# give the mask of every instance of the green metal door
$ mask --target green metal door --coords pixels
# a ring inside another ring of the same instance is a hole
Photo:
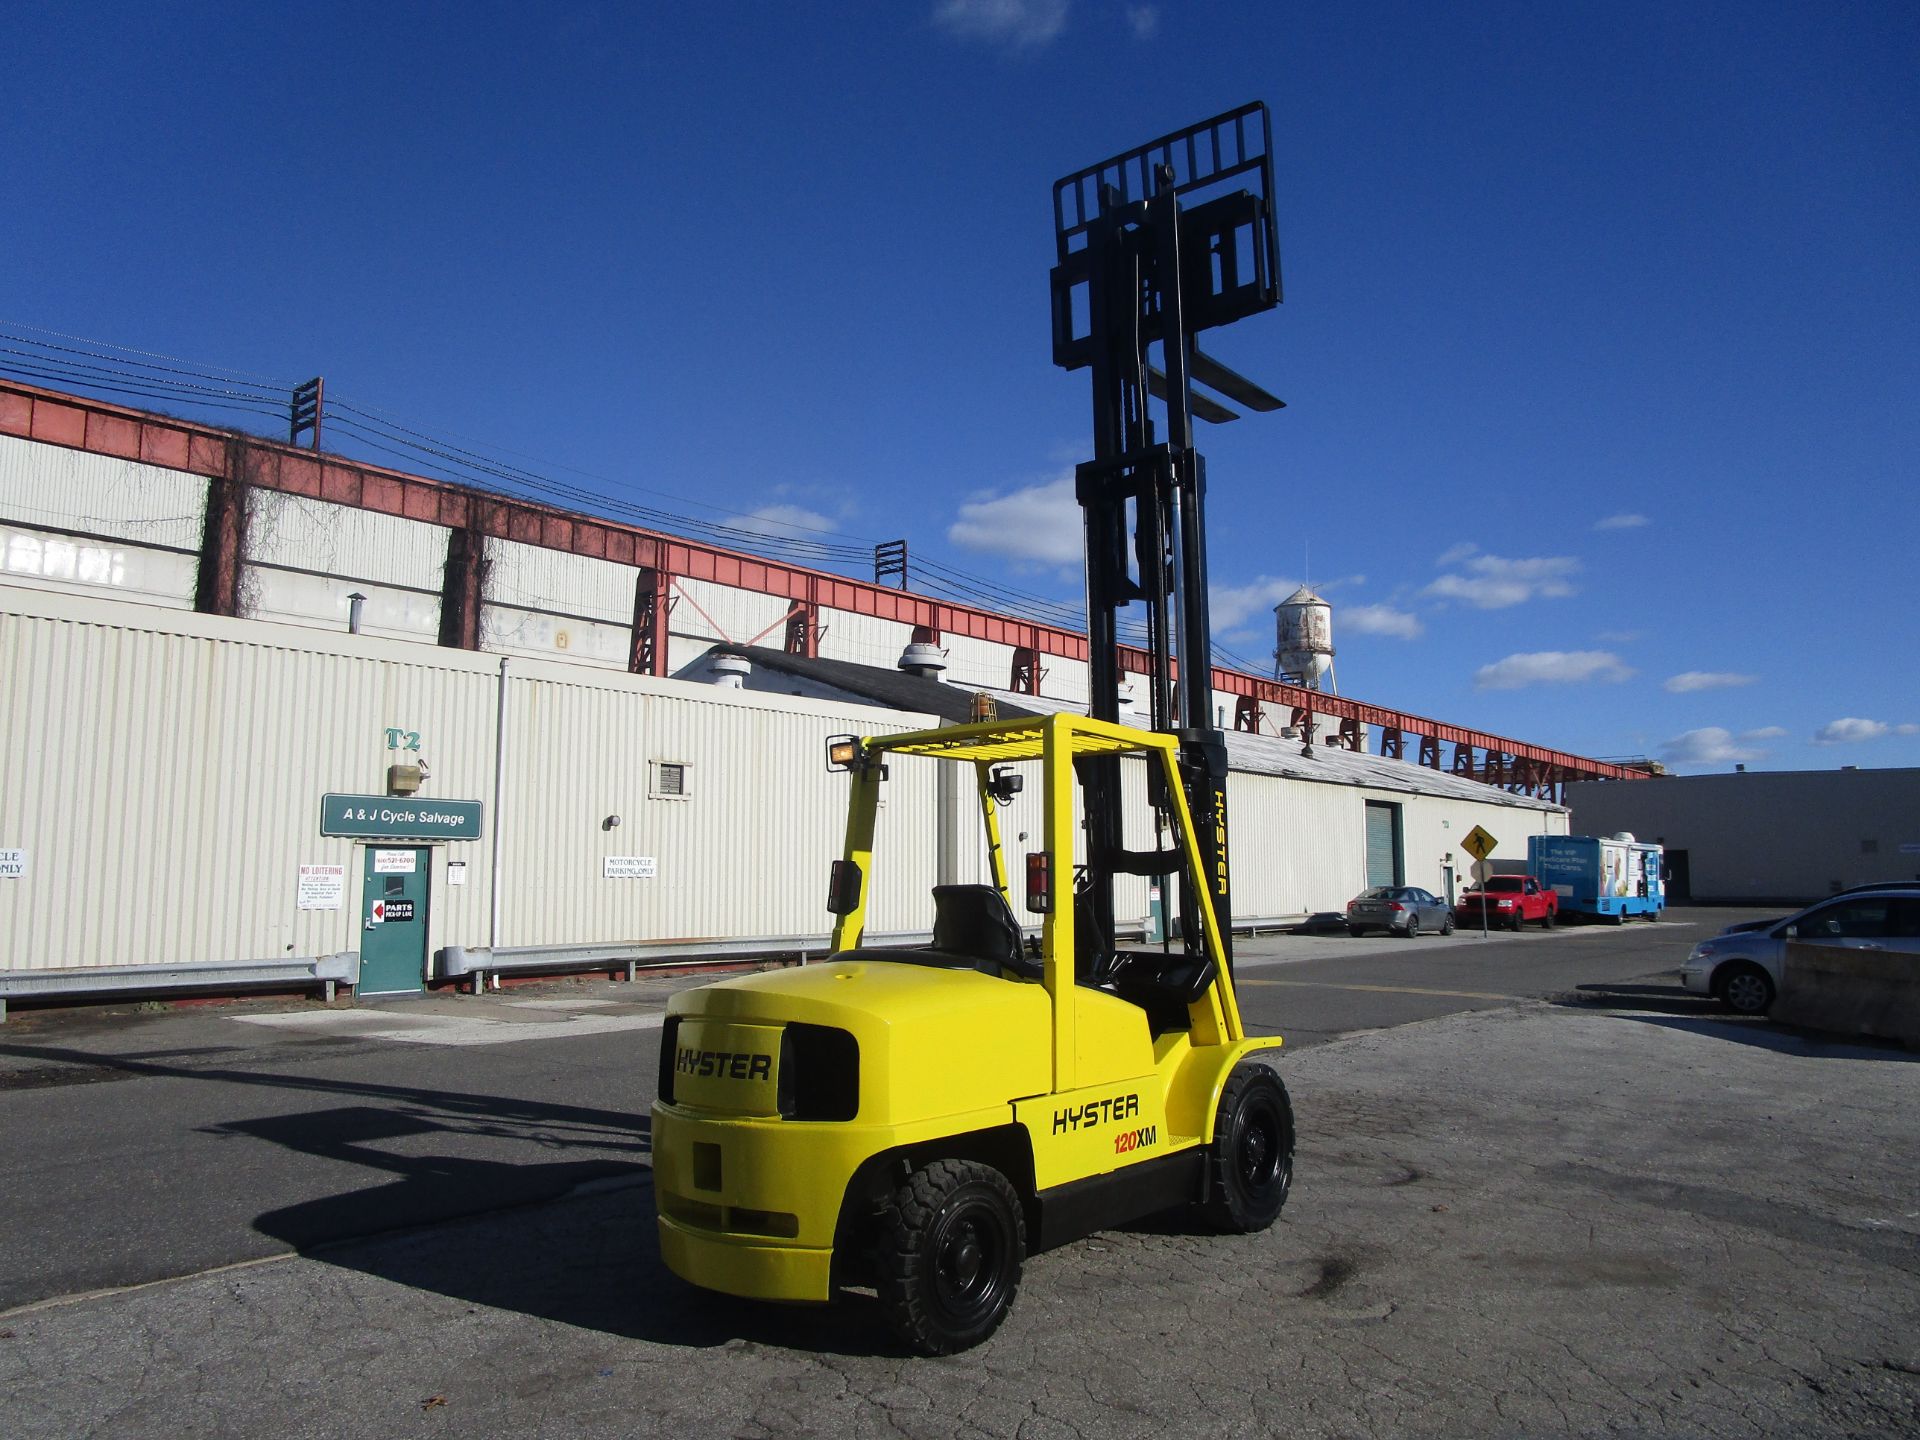
[[[418,993],[425,987],[431,864],[431,850],[424,847],[396,847],[369,845],[364,848],[360,995]]]

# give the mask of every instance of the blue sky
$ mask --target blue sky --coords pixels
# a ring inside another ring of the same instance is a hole
[[[1217,639],[1253,664],[1270,664],[1270,606],[1308,574],[1332,602],[1343,693],[1591,755],[1653,754],[1681,769],[1920,765],[1914,474],[1920,429],[1920,11],[1907,4],[1183,5],[1105,0],[906,0],[873,5],[37,6],[11,17],[0,114],[8,203],[0,207],[0,329],[32,326],[289,382],[324,372],[330,393],[592,488],[858,546],[905,536],[912,554],[1054,600],[1078,599],[1078,526],[1062,479],[1091,448],[1087,376],[1051,367],[1047,325],[1051,182],[1064,173],[1253,98],[1273,106],[1286,304],[1213,337],[1210,350],[1288,399],[1286,412],[1206,428]]]

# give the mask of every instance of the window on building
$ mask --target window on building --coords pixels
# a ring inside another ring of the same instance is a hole
[[[674,799],[687,799],[690,794],[690,767],[686,762],[664,761],[654,761],[650,763],[651,775],[650,794],[652,798]]]

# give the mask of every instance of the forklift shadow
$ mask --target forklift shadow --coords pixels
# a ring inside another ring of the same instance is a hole
[[[419,1144],[436,1125],[420,1117],[362,1107],[246,1121],[228,1127],[306,1151],[393,1173],[389,1183],[262,1213],[254,1228],[297,1249],[305,1258],[458,1303],[665,1345],[709,1349],[743,1341],[823,1354],[871,1355],[893,1351],[874,1298],[854,1292],[833,1307],[786,1307],[740,1301],[694,1289],[667,1270],[658,1253],[651,1171],[638,1161],[597,1158],[536,1164],[444,1154],[445,1143]]]

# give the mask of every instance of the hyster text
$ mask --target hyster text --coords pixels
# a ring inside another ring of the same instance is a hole
[[[1138,1093],[1097,1100],[1055,1111],[1052,1129],[1055,1134],[1087,1129],[1118,1122],[1138,1114]]]
[[[677,1048],[674,1067],[678,1073],[695,1076],[728,1078],[744,1080],[764,1080],[770,1078],[771,1056],[765,1053],[708,1051],[691,1048]]]

